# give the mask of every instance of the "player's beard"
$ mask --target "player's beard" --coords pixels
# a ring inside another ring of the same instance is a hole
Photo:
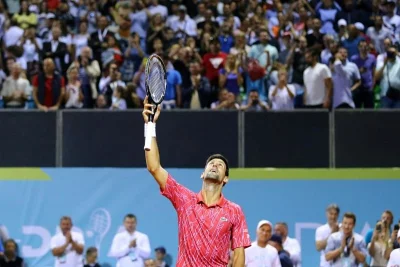
[[[212,181],[214,182],[218,182],[219,180],[219,173],[217,172],[209,171],[206,176],[205,179],[206,180]]]

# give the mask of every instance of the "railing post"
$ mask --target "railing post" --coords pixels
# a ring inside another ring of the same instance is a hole
[[[55,148],[56,156],[55,154],[56,160],[56,167],[62,167],[63,165],[63,161],[62,157],[63,153],[63,111],[59,110],[58,110],[56,114],[56,150]]]

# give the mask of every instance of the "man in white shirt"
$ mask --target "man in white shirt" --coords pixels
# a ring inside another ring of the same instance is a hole
[[[63,216],[60,220],[60,227],[61,231],[52,237],[50,244],[53,256],[56,257],[55,263],[55,267],[83,267],[83,259],[82,254],[84,250],[84,238],[81,233],[72,231],[72,222],[71,218],[67,216]]]
[[[268,244],[268,242],[272,235],[272,225],[269,221],[265,220],[261,220],[257,226],[257,240],[252,243],[250,247],[245,249],[245,267],[257,267],[261,266],[276,267],[281,267],[280,259],[279,258],[278,251],[272,246]]]
[[[320,262],[320,267],[329,267],[330,263],[326,261],[325,257],[325,253],[324,251],[326,247],[328,238],[331,234],[339,231],[338,217],[340,212],[340,208],[335,204],[331,204],[327,207],[326,211],[327,223],[321,226],[316,229],[315,240],[316,248],[318,252],[319,250],[321,255]]]
[[[301,249],[300,244],[296,239],[288,237],[288,227],[286,223],[284,222],[279,222],[275,224],[274,230],[274,234],[278,234],[282,237],[283,247],[285,251],[289,254],[291,261],[292,259],[293,266],[298,267],[302,266],[301,265]]]
[[[125,230],[119,233],[114,237],[111,248],[110,255],[108,256],[117,258],[117,263],[116,267],[145,267],[144,261],[149,258],[151,251],[149,240],[147,235],[136,230],[137,221],[136,216],[132,214],[127,214],[124,219],[124,224]]]
[[[304,103],[305,107],[312,108],[330,108],[332,99],[332,90],[333,86],[332,79],[332,75],[330,69],[324,64],[319,63],[318,60],[319,53],[315,50],[311,50],[313,49],[307,51],[305,55],[305,59],[309,67],[307,67],[303,74],[304,86],[305,86],[304,99]]]
[[[400,248],[396,248],[398,249],[393,250],[390,255],[389,261],[387,267],[396,267],[400,266]],[[399,230],[397,236],[397,240],[400,244],[400,231]]]

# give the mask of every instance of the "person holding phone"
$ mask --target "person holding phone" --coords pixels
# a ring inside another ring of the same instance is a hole
[[[378,221],[374,230],[371,242],[368,245],[368,251],[371,257],[371,266],[386,266],[388,262],[389,256],[393,249],[393,243],[390,239],[390,230],[386,222],[387,221]]]
[[[327,242],[325,258],[331,265],[331,267],[357,267],[361,264],[364,263],[368,252],[363,238],[360,234],[353,232],[356,222],[356,215],[350,212],[344,213],[342,224],[342,231],[331,234]]]

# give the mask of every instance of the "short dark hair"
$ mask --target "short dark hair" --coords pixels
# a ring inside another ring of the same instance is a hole
[[[343,218],[346,218],[353,219],[353,223],[356,224],[356,215],[354,213],[350,212],[346,212],[345,214],[344,212]]]
[[[130,213],[126,215],[125,214],[124,221],[128,218],[131,219],[135,219],[136,222],[137,220],[137,219],[135,215]]]
[[[219,159],[223,161],[225,163],[226,167],[225,176],[229,176],[229,166],[228,161],[223,155],[219,154],[214,154],[210,156],[209,157],[206,162],[207,165],[211,160],[215,159]]]
[[[72,220],[70,216],[62,216],[60,220],[60,222],[66,220],[70,221],[72,224]]]
[[[317,57],[319,56],[319,52],[318,50],[313,48],[310,48],[306,50],[306,53],[310,53],[312,57]]]
[[[86,252],[86,256],[88,256],[98,251],[96,247],[89,247]]]

